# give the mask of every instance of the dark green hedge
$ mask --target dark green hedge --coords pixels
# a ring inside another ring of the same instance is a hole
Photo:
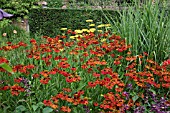
[[[88,26],[86,22],[84,21],[88,19],[93,19],[95,24],[97,22],[108,23],[106,19],[105,18],[104,14],[107,15],[105,14],[113,15],[112,18],[119,16],[117,15],[119,14],[115,11],[111,10],[102,10],[104,11],[98,10],[85,10],[79,9],[81,10],[75,9],[52,9],[47,8],[43,9],[32,9],[30,12],[29,19],[30,31],[31,35],[38,33],[38,34],[45,35],[53,37],[61,33],[60,28],[66,27],[66,28],[74,30],[80,28],[78,29],[87,28]]]

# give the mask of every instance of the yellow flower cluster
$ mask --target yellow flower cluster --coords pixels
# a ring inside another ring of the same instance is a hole
[[[107,28],[111,26],[110,24],[101,24],[97,26],[93,23],[92,24],[93,20],[91,19],[86,20],[87,23],[90,23],[89,26],[90,27],[92,28],[86,29],[87,28],[82,29],[78,29],[73,31],[77,34],[73,36],[70,36],[70,39],[77,39],[78,37],[82,38],[83,37],[83,33],[86,33],[84,34],[97,31],[98,33],[102,33],[104,31],[100,29],[97,28],[101,28],[106,27]],[[59,30],[65,31],[68,29],[66,28],[62,28]],[[101,43],[102,42],[106,41],[106,39],[101,39]]]

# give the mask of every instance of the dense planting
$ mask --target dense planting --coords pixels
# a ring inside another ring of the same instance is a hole
[[[54,39],[48,36],[44,36],[40,39],[36,38],[37,39],[32,38],[29,42],[23,42],[21,41],[15,44],[10,42],[0,48],[1,55],[0,58],[0,63],[6,63],[12,66],[14,74],[8,72],[2,68],[0,68],[1,73],[0,78],[0,108],[2,112],[14,112],[18,113],[23,112],[34,112],[38,113],[42,112],[46,113],[53,112],[92,113],[118,113],[133,112],[137,113],[152,112],[156,112],[165,113],[170,111],[170,99],[169,95],[170,79],[170,73],[169,69],[170,61],[166,60],[161,64],[156,63],[152,58],[150,58],[146,51],[138,55],[132,55],[131,48],[134,45],[127,44],[125,39],[113,33],[108,30],[109,24],[102,24],[94,28],[95,24],[90,24],[88,29],[73,30],[65,28],[61,29],[63,35],[57,35]],[[86,22],[91,22],[94,20],[86,20]]]

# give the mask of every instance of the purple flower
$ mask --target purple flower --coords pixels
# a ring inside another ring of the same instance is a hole
[[[161,98],[159,102],[158,100],[155,104],[152,104],[152,106],[151,111],[159,113],[166,113],[166,111],[168,108],[168,106],[164,103],[167,101],[163,98]]]
[[[120,108],[121,113],[123,113],[129,109],[130,108],[128,104],[124,104],[122,108]]]
[[[132,84],[127,84],[127,88],[132,89],[132,87],[133,89]]]
[[[7,13],[1,9],[0,10],[0,20],[4,18],[11,17],[14,15]]]
[[[89,110],[88,106],[83,106],[83,107],[85,111],[85,113],[90,113],[90,108]]]
[[[31,90],[30,91],[31,87],[29,84],[29,80],[25,78],[24,79],[23,77],[21,82],[23,83],[26,90],[24,90],[28,93],[25,95],[30,96]]]
[[[59,110],[55,110],[55,112],[59,112]]]
[[[129,98],[129,93],[125,91],[123,93],[125,96],[127,101]]]
[[[145,111],[144,107],[142,106],[137,107],[134,111],[134,113],[144,113]]]

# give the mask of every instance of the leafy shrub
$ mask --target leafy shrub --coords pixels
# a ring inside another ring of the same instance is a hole
[[[60,29],[60,28],[67,27],[65,28],[76,30],[74,29],[80,28],[78,29],[86,28],[87,24],[83,22],[88,19],[90,19],[89,18],[94,20],[94,22],[98,22],[107,23],[106,19],[104,19],[103,11],[104,12],[106,12],[106,10],[100,11],[102,10],[87,10],[69,9],[51,9],[47,8],[45,9],[32,9],[29,16],[29,22],[31,35],[35,34],[36,33],[46,35],[53,37],[57,36],[55,35],[61,34]],[[108,10],[109,13],[113,15],[113,18],[117,16],[119,14],[114,11],[110,10]]]
[[[31,8],[36,7],[38,7],[34,4],[40,0],[30,0],[32,1],[28,0],[1,0],[0,3],[0,8],[1,8],[5,11],[9,13],[13,14],[17,17],[26,17],[29,12]]]
[[[62,3],[63,0],[46,0],[47,4],[48,7],[51,8],[61,8],[63,4]]]

